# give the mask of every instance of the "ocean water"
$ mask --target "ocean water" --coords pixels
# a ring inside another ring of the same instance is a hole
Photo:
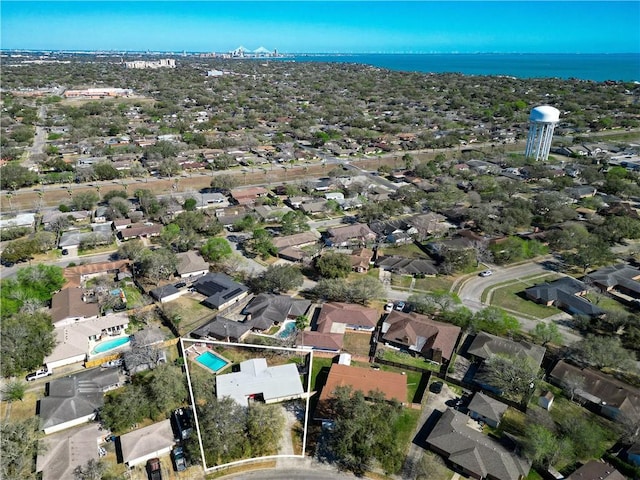
[[[494,54],[480,53],[478,54],[322,54],[294,55],[281,58],[282,61],[310,62],[341,62],[371,65],[397,71],[444,73],[459,73],[469,75],[501,75],[522,78],[574,78],[599,82],[608,80],[619,81],[640,81],[640,54]]]

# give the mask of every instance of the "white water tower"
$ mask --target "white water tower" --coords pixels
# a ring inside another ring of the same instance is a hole
[[[559,110],[551,106],[539,106],[532,109],[529,119],[530,120],[529,129],[525,153],[525,157],[546,161],[549,153],[555,127],[559,121]]]

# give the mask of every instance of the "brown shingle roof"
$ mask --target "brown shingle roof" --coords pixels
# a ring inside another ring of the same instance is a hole
[[[432,350],[441,352],[444,359],[450,360],[461,330],[460,327],[435,321],[424,315],[413,313],[405,313],[394,310],[386,317],[383,327],[384,340],[403,345],[411,350],[426,354]]]
[[[332,323],[341,323],[347,325],[357,326],[369,328],[375,328],[381,315],[377,310],[354,304],[334,302],[323,304],[317,322],[319,331],[326,332],[330,332]]]
[[[67,318],[74,317],[91,318],[99,315],[99,307],[97,303],[85,303],[83,300],[83,292],[81,288],[66,288],[53,295],[52,300],[51,317],[54,324]]]
[[[367,395],[372,391],[380,391],[386,400],[395,400],[401,403],[407,403],[407,383],[406,376],[397,373],[338,364],[332,364],[326,383],[322,390],[314,416],[316,419],[330,418],[330,399],[338,386],[350,386],[355,391],[360,391]]]
[[[68,283],[63,288],[79,287],[83,276],[112,272],[117,272],[129,267],[130,261],[125,259],[111,262],[102,262],[76,266],[74,267],[68,267],[64,270],[63,274]]]

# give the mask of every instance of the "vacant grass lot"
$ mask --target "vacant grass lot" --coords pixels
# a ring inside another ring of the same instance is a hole
[[[499,286],[491,291],[491,305],[518,312],[531,317],[543,319],[561,312],[558,308],[538,304],[524,297],[524,289],[546,281],[552,281],[560,277],[557,275],[546,275],[544,276],[535,276],[530,278],[522,279],[514,283],[510,282],[506,282],[503,286]],[[485,291],[482,296],[484,302],[488,298],[489,292]]]
[[[343,350],[353,355],[368,356],[370,351],[371,333],[369,332],[363,332],[347,331],[344,336]]]
[[[32,391],[26,392],[22,401],[8,402],[3,400],[0,404],[0,418],[5,419],[9,419],[12,421],[20,421],[28,419],[32,417],[36,414],[36,406],[39,399],[44,396],[44,385],[36,391]]]
[[[176,315],[180,316],[179,329],[180,334],[183,335],[203,324],[214,316],[215,311],[208,308],[200,304],[199,300],[188,294],[166,304],[164,308],[168,316]]]
[[[416,278],[414,289],[416,290],[431,291],[449,291],[454,281],[454,277],[448,276],[441,276],[439,275],[434,277]]]

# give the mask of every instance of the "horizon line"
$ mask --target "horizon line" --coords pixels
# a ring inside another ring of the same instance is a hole
[[[320,51],[280,52],[275,49],[268,52],[277,52],[277,56],[292,55],[413,55],[473,55],[477,54],[508,55],[640,55],[640,51],[614,52],[533,52],[511,51],[506,52],[500,51],[471,51],[467,52],[459,51],[345,51]],[[147,49],[143,50],[99,49],[66,49],[44,48],[8,48],[0,47],[0,52],[31,52],[54,53],[102,53],[125,54],[171,54],[175,55],[194,54],[230,54],[234,49],[222,51],[200,50],[155,50]],[[246,50],[249,56],[254,55],[253,50]],[[278,58],[276,57],[262,57],[266,58]]]

